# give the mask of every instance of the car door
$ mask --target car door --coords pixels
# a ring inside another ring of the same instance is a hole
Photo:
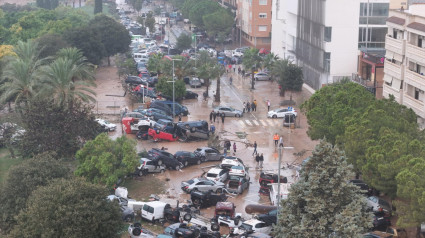
[[[206,189],[205,181],[201,181],[195,184],[197,185],[193,188],[195,189],[195,188],[199,191],[208,191],[208,189]]]
[[[215,191],[216,190],[215,183],[211,181],[207,180],[209,181],[205,181],[204,184],[204,188],[205,190],[203,191],[207,191],[211,190]]]
[[[226,117],[233,116],[232,113],[233,112],[229,109],[231,108],[223,108],[223,111]]]
[[[282,109],[277,112],[277,117],[284,117],[286,113],[288,110],[289,109]]]
[[[212,161],[218,160],[220,159],[220,155],[218,151],[214,149],[210,149],[206,150],[206,156],[207,160]]]

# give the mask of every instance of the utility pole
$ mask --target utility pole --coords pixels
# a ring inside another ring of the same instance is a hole
[[[174,122],[175,114],[175,83],[174,68],[174,61],[181,61],[181,59],[172,59],[173,66],[172,71],[173,69],[172,74],[172,81],[166,81],[169,82],[173,83],[173,105],[172,110],[173,116],[173,120]]]

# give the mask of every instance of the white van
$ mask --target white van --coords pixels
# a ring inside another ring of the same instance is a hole
[[[269,183],[270,189],[270,198],[272,205],[276,206],[279,201],[278,190],[278,183],[271,183],[270,185]],[[280,188],[280,195],[281,199],[287,199],[289,194],[289,189],[291,185],[290,183],[281,183]]]
[[[167,204],[168,203],[166,203],[159,201],[151,201],[153,202],[148,202],[144,204],[142,210],[141,209],[142,217],[142,218],[147,220],[152,221],[158,220],[164,218],[164,210]]]
[[[144,60],[147,60],[148,58],[147,54],[141,53],[135,53],[133,54],[133,58],[137,64],[137,62],[140,62]]]

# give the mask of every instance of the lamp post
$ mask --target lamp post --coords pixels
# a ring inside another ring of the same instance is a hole
[[[172,110],[173,116],[173,120],[174,122],[175,114],[175,85],[174,68],[174,61],[183,61],[180,59],[172,59],[172,66],[173,64],[172,73],[172,79],[174,80],[170,81],[166,81],[169,82],[173,83],[173,105]]]
[[[283,154],[283,149],[293,149],[293,147],[284,147],[279,145],[278,152],[279,157],[278,164],[278,190],[277,209],[277,218],[279,221],[279,211],[281,199],[280,187],[281,183],[280,179],[281,169],[281,162]]]
[[[195,42],[195,69],[197,66],[197,58],[196,54],[197,46],[197,37],[199,36],[203,36],[201,35],[194,35],[196,34],[193,35]]]

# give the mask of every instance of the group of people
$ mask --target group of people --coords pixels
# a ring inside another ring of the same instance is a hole
[[[276,133],[275,133],[273,137],[274,143],[276,148],[279,144],[279,147],[283,147],[284,146],[283,143],[283,136],[278,137],[280,136]]]
[[[216,122],[217,117],[221,117],[221,120],[223,124],[225,119],[225,115],[226,114],[222,113],[211,111],[210,114],[210,122]],[[219,123],[220,120],[218,118],[217,122]]]
[[[245,74],[245,70],[243,69],[241,69],[240,65],[238,68],[238,74],[244,76]]]
[[[243,102],[243,112],[250,112],[252,109],[252,112],[256,111],[257,106],[257,102],[255,99],[252,103],[248,102]]]
[[[228,140],[226,140],[224,144],[224,155],[227,156],[227,152],[230,152],[231,144],[232,143]],[[236,154],[237,148],[235,141],[233,144],[233,152],[234,150],[233,155],[235,155]]]

